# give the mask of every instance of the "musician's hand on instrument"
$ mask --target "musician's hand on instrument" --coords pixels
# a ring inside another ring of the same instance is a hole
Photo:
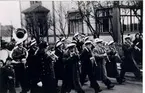
[[[75,54],[75,52],[71,52],[70,56],[73,57]]]
[[[12,60],[11,63],[13,64],[17,64],[20,63],[14,60]]]
[[[9,79],[13,79],[13,77],[12,76],[8,76]]]
[[[137,50],[137,49],[136,45],[134,48]]]
[[[91,57],[90,60],[93,60],[94,58],[95,57]]]
[[[107,53],[104,53],[103,56],[106,57],[107,55]]]
[[[43,85],[41,81],[36,84],[40,87],[44,86]]]
[[[23,58],[22,60],[22,64],[23,62],[25,65],[26,61],[26,58]]]
[[[139,49],[136,45],[134,48],[139,51],[140,51],[140,47]]]

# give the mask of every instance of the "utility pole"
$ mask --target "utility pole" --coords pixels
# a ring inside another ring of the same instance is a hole
[[[1,50],[2,42],[2,33],[1,26],[1,22],[0,25],[0,48]]]
[[[10,30],[11,34],[11,39],[9,40],[13,41],[12,40],[13,35],[12,37],[13,32],[13,28],[12,21],[11,22],[11,26]]]
[[[20,10],[20,19],[21,29],[23,26],[22,19],[21,8],[21,0],[19,0],[19,4]]]
[[[52,6],[53,12],[52,10],[53,14],[53,22],[54,34],[54,42],[56,42],[56,35],[55,22],[55,5],[53,0],[52,2]]]

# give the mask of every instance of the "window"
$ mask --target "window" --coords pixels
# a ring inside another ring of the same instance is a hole
[[[109,30],[109,19],[103,19],[103,32],[108,32]]]
[[[83,27],[82,20],[70,20],[69,29],[71,35],[76,34],[74,33],[78,32],[82,33],[83,31]]]

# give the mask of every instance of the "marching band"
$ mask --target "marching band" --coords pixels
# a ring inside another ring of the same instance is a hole
[[[8,89],[10,93],[16,93],[14,81],[19,81],[21,89],[21,93],[26,93],[30,90],[30,93],[69,93],[73,89],[78,93],[85,93],[82,87],[86,81],[90,80],[90,87],[94,89],[95,93],[101,92],[102,90],[97,82],[99,79],[106,85],[108,89],[112,89],[115,86],[108,77],[116,78],[117,82],[121,85],[125,80],[125,73],[129,70],[133,72],[137,78],[141,78],[141,73],[133,56],[133,51],[137,51],[141,52],[143,50],[138,46],[140,42],[135,41],[135,43],[132,41],[130,36],[125,37],[125,42],[122,47],[124,53],[124,57],[120,57],[116,48],[115,42],[111,41],[108,43],[99,38],[94,39],[96,40],[91,40],[83,34],[76,33],[72,40],[69,44],[65,44],[65,39],[56,42],[53,52],[49,46],[47,42],[43,41],[38,44],[36,40],[32,39],[28,47],[23,46],[23,42],[27,39],[28,35],[26,30],[20,28],[13,32],[13,37],[16,42],[14,47],[10,51],[9,48],[10,44],[6,44],[8,45],[0,51],[0,93],[7,93]],[[62,80],[62,86],[59,92],[58,85],[58,80]],[[118,71],[117,66],[117,62],[121,62],[121,72]],[[131,67],[133,69],[127,69]]]

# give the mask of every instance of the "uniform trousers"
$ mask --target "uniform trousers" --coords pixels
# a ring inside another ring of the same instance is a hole
[[[15,75],[17,78],[17,79],[20,83],[21,89],[22,89],[21,93],[25,93],[29,90],[28,85],[27,76],[25,68],[23,63],[18,63],[20,64],[17,64],[14,66],[15,70]]]
[[[101,79],[106,86],[108,86],[112,83],[111,82],[108,78],[107,76],[106,65],[106,60],[104,59],[99,59],[101,60],[97,60],[97,63],[100,69],[100,75],[101,73],[100,77],[101,75]]]
[[[98,84],[94,75],[92,67],[88,65],[84,64],[82,64],[81,73],[80,77],[81,75],[80,79],[82,86],[84,83],[87,75],[88,75],[90,82],[90,83],[93,89],[94,87],[95,90],[99,90],[100,89],[99,84]]]

